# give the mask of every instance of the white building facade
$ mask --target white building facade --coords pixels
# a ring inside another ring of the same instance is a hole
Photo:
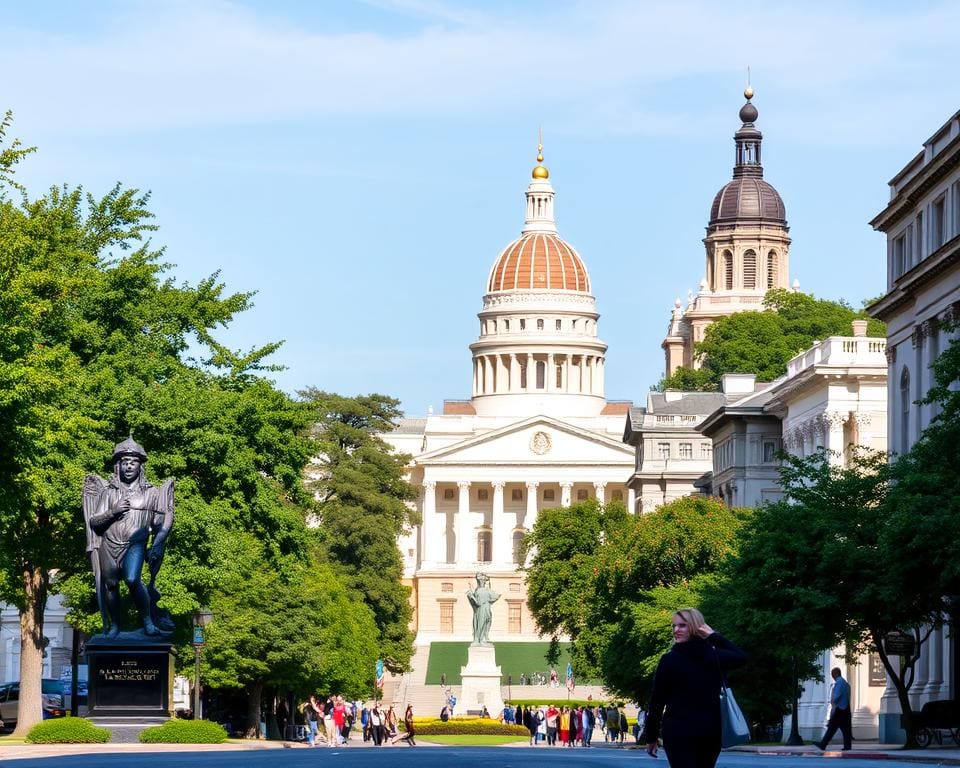
[[[532,527],[541,511],[590,499],[636,505],[626,481],[633,468],[633,451],[621,441],[623,420],[631,403],[606,401],[604,394],[605,344],[598,335],[598,313],[587,270],[577,251],[558,236],[554,216],[554,192],[540,155],[526,194],[526,216],[521,236],[505,247],[492,266],[483,295],[478,339],[472,344],[472,398],[444,403],[443,413],[403,420],[395,431],[382,436],[398,450],[413,455],[408,478],[421,491],[416,505],[422,523],[400,541],[407,580],[413,590],[416,653],[412,682],[421,683],[430,644],[437,641],[466,641],[472,639],[472,610],[465,595],[477,570],[486,572],[501,600],[494,607],[490,641],[542,641],[527,608],[526,588],[518,553],[519,542]]]
[[[853,322],[853,336],[830,337],[793,357],[787,364],[787,374],[773,383],[755,386],[742,375],[725,377],[724,384],[747,393],[731,397],[729,402],[703,422],[700,430],[714,439],[713,491],[731,505],[753,507],[780,497],[777,453],[781,448],[797,456],[809,456],[822,447],[832,452],[832,462],[844,464],[853,445],[880,451],[886,451],[887,368],[885,340],[866,336],[866,320]],[[829,713],[831,669],[839,666],[851,686],[851,702],[854,738],[875,740],[880,734],[881,703],[886,693],[886,676],[877,653],[847,659],[843,646],[823,651],[820,661],[823,681],[805,681],[797,713],[801,737],[821,739]]]
[[[909,450],[936,413],[936,405],[918,405],[933,384],[930,366],[958,333],[952,328],[960,319],[960,115],[958,111],[923,144],[923,149],[889,182],[890,202],[871,222],[872,227],[886,235],[887,293],[869,308],[872,314],[887,323],[888,394],[889,412],[887,431],[890,449],[897,454]],[[916,677],[910,692],[912,706],[918,710],[927,701],[957,698],[958,687],[957,672],[960,667],[960,645],[946,628],[935,631],[926,643],[916,667]],[[884,694],[880,736],[885,741],[900,739],[900,707],[892,685]]]

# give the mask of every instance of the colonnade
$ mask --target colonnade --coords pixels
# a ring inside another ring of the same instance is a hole
[[[573,494],[575,486],[580,490],[592,489],[593,497],[605,502],[609,500],[605,483],[591,480],[542,482],[533,480],[451,481],[439,481],[428,479],[423,482],[420,534],[420,565],[457,565],[465,567],[481,563],[478,556],[478,535],[487,531],[490,535],[489,557],[483,563],[506,567],[514,565],[514,535],[532,530],[541,508],[568,507],[575,501]],[[449,562],[445,544],[446,524],[439,513],[437,503],[438,483],[451,487],[455,481],[457,501],[453,524],[456,547],[453,561]],[[523,490],[523,505],[515,504],[508,511],[504,493],[508,485]],[[541,503],[540,494],[543,485],[559,485],[560,497]],[[493,494],[488,502],[472,502],[471,489],[485,489]],[[490,523],[478,526],[470,519],[472,514],[485,514],[490,511]],[[625,489],[627,509],[632,510],[634,503],[634,489]]]
[[[604,396],[604,356],[598,355],[555,353],[531,353],[487,354],[475,355],[473,361],[473,396],[483,395],[534,392],[582,394]],[[538,373],[538,365],[544,365],[542,379]]]

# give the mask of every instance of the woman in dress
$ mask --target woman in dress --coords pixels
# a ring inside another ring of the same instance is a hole
[[[746,659],[744,652],[711,628],[698,609],[686,608],[673,613],[672,626],[674,644],[670,651],[662,656],[655,675],[649,710],[646,717],[644,738],[648,754],[656,757],[660,731],[670,768],[714,768],[721,749],[721,726],[720,703],[721,671],[741,665]]]
[[[408,704],[405,711],[404,720],[404,725],[406,730],[406,734],[398,739],[394,739],[393,743],[400,741],[406,741],[411,746],[416,746],[414,735],[415,737],[413,714],[413,709],[411,704]]]

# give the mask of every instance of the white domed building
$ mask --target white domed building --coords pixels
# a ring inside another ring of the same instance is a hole
[[[633,450],[621,441],[623,420],[631,403],[606,401],[604,394],[605,343],[598,336],[598,313],[587,268],[577,251],[558,235],[554,215],[554,192],[540,154],[526,193],[526,215],[521,235],[502,250],[490,270],[482,300],[479,337],[472,343],[472,398],[445,401],[442,413],[402,421],[397,430],[383,437],[398,450],[413,455],[408,478],[422,491],[417,505],[423,523],[399,543],[405,560],[405,575],[413,589],[416,653],[405,686],[437,683],[438,667],[429,657],[438,644],[463,644],[463,655],[472,635],[472,610],[465,595],[477,571],[486,572],[501,600],[494,605],[491,641],[502,649],[506,643],[544,643],[526,606],[526,588],[518,560],[518,545],[541,511],[592,498],[623,501],[632,510],[635,498],[625,484],[634,466]],[[457,685],[460,668],[452,664],[442,671],[448,684]]]

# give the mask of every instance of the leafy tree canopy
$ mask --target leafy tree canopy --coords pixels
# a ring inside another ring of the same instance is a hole
[[[687,391],[718,391],[722,376],[727,373],[753,373],[762,381],[771,381],[785,374],[788,360],[817,341],[833,335],[849,336],[852,332],[851,323],[855,318],[868,320],[868,336],[885,337],[885,325],[878,320],[869,317],[863,309],[858,311],[842,300],[838,302],[816,298],[811,295],[782,289],[772,289],[764,298],[764,310],[739,312],[716,321],[706,329],[704,339],[696,344],[695,351],[701,360],[701,369],[693,370],[682,367],[656,385],[658,390],[677,389]]]
[[[308,487],[318,498],[319,518],[329,558],[373,612],[377,626],[381,655],[390,670],[397,672],[407,669],[412,653],[410,589],[402,584],[403,562],[397,546],[398,537],[418,522],[410,503],[417,497],[415,491],[404,477],[410,456],[395,453],[378,435],[391,430],[401,415],[396,399],[377,394],[348,398],[310,388],[299,394],[313,415],[315,462],[308,476]]]

